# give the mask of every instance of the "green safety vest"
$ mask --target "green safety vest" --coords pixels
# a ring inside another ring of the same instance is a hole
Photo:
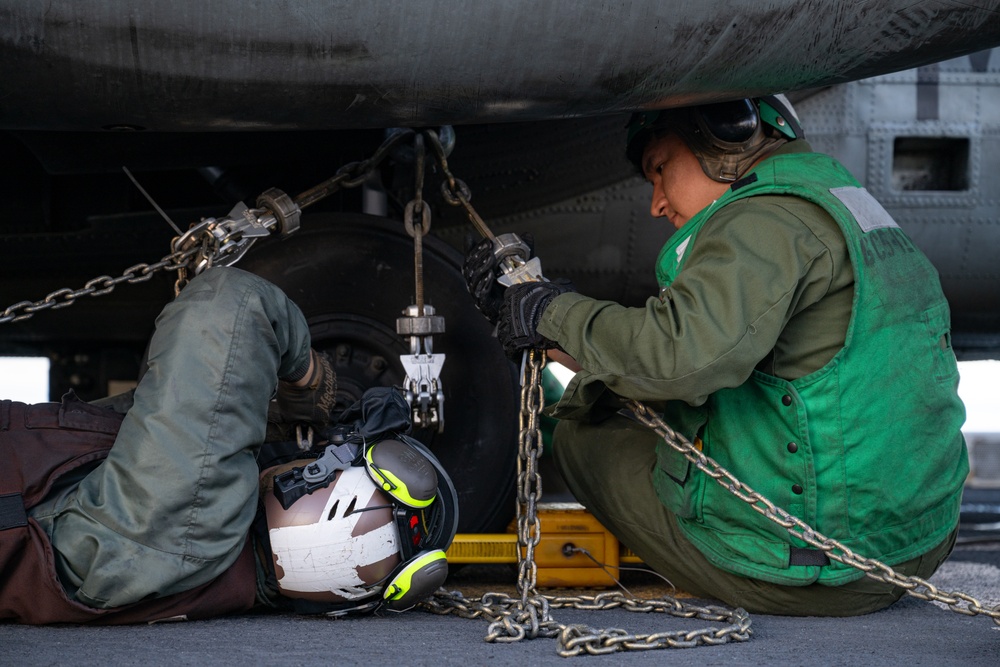
[[[960,429],[966,414],[957,393],[958,369],[950,341],[950,314],[935,269],[871,195],[834,159],[814,152],[773,155],[680,229],[660,253],[656,274],[662,288],[670,286],[697,242],[697,233],[716,211],[735,200],[756,195],[793,195],[815,203],[833,216],[845,236],[856,280],[852,314],[843,348],[821,369],[791,382],[755,370],[742,386],[715,392],[704,406],[673,405],[665,416],[678,418],[681,432],[702,437],[703,452],[773,503],[859,554],[895,565],[920,555],[942,542],[957,525],[962,488],[968,472],[968,457]],[[764,517],[661,442],[653,481],[661,501],[676,513],[684,533],[712,563],[727,571],[779,584],[843,584],[863,576],[863,572],[836,562],[820,566],[806,544]]]

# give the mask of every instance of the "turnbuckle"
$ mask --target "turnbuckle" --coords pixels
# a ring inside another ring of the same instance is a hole
[[[444,428],[444,396],[440,375],[446,354],[433,354],[433,334],[445,332],[444,318],[434,314],[434,308],[429,305],[423,305],[423,315],[419,315],[419,306],[411,305],[403,311],[404,317],[398,318],[396,324],[397,333],[410,338],[411,355],[399,355],[406,374],[404,382],[404,396],[411,409],[412,424],[418,428],[435,428],[440,434]]]
[[[516,284],[547,281],[542,274],[541,262],[537,256],[525,261],[530,253],[529,246],[515,233],[507,233],[493,237],[494,254],[502,272],[497,278],[498,282],[506,287]]]
[[[191,227],[187,232],[173,240],[170,250],[177,255],[194,248],[201,248],[189,261],[190,271],[196,275],[213,266],[229,266],[239,261],[246,253],[257,239],[276,233],[286,236],[299,230],[301,209],[286,193],[272,187],[258,197],[257,208],[250,208],[242,202],[237,203],[227,216],[220,218],[205,218]]]
[[[425,304],[423,273],[423,237],[429,233],[431,222],[430,206],[423,198],[426,153],[425,137],[430,138],[437,151],[444,152],[437,135],[430,130],[413,135],[412,155],[406,153],[406,146],[401,146],[396,150],[404,161],[414,161],[414,198],[404,209],[404,229],[414,240],[414,270],[415,302],[403,311],[404,317],[397,318],[397,334],[409,337],[411,355],[399,355],[406,374],[404,385],[404,396],[411,409],[411,421],[416,428],[435,428],[439,434],[444,431],[444,395],[440,374],[445,361],[445,354],[433,354],[433,335],[445,332],[444,318],[436,315],[433,307]]]

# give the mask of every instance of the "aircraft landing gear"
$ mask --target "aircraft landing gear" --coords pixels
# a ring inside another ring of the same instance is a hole
[[[338,409],[352,404],[368,386],[401,385],[406,374],[398,356],[410,353],[407,338],[396,334],[396,320],[413,300],[413,242],[399,222],[362,214],[344,213],[336,214],[310,214],[307,226],[290,238],[262,243],[239,266],[278,284],[302,310],[310,324],[314,347],[330,354],[338,374]],[[459,532],[503,532],[513,513],[513,482],[516,471],[518,395],[516,371],[492,336],[491,327],[475,308],[461,275],[462,255],[433,236],[423,239],[424,278],[427,302],[446,320],[446,332],[435,336],[436,349],[448,355],[441,374],[448,407],[448,419],[443,434],[426,428],[413,433],[443,462],[459,493]]]

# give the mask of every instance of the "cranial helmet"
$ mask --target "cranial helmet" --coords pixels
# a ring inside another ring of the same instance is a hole
[[[347,439],[327,447],[320,459],[295,461],[269,469],[262,474],[263,498],[269,544],[278,593],[298,612],[337,615],[386,608],[396,611],[408,609],[443,585],[448,571],[445,551],[457,530],[457,494],[443,467],[421,443],[402,434],[371,444]]]
[[[697,157],[705,174],[716,182],[735,182],[761,157],[772,151],[785,141],[803,138],[804,134],[792,106],[783,94],[758,98],[748,98],[727,102],[674,109],[639,112],[632,115],[627,130],[626,156],[641,170],[642,153],[652,139],[666,132],[674,132],[681,138]]]

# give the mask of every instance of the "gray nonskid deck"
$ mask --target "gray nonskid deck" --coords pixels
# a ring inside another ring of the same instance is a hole
[[[541,639],[510,644],[485,643],[486,622],[415,612],[339,620],[260,613],[198,622],[118,627],[55,626],[42,628],[0,623],[0,665],[250,665],[361,664],[450,665],[565,665],[579,659],[590,665],[903,665],[907,667],[953,665],[994,667],[1000,663],[1000,628],[985,616],[967,617],[947,610],[941,605],[906,597],[890,608],[870,615],[850,618],[813,618],[753,615],[753,636],[749,642],[699,648],[620,653],[611,656],[562,659],[556,653],[556,641]],[[942,590],[967,592],[984,604],[1000,605],[1000,540],[961,543],[931,581]],[[636,634],[706,627],[709,623],[654,614],[557,609],[552,613],[557,621],[603,628],[623,628]],[[513,568],[493,566],[457,573],[448,586],[513,584]],[[1000,506],[1000,489],[968,491],[966,504]],[[965,530],[962,539],[986,538],[988,532]],[[976,526],[986,526],[979,515]]]

